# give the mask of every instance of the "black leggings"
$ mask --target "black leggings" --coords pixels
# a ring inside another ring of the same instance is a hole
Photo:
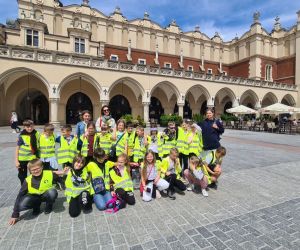
[[[185,169],[188,169],[188,162],[189,156],[181,153],[180,152],[179,157],[180,163],[182,167],[181,177],[182,175],[183,177],[183,173]]]
[[[180,191],[184,191],[186,190],[186,186],[185,185],[181,180],[177,179],[177,178],[176,174],[172,174],[170,175],[165,177],[165,180],[169,182],[169,191],[173,192],[175,191],[175,187],[179,189]]]
[[[124,189],[120,188],[119,188],[115,190],[115,193],[128,204],[130,205],[134,205],[135,204],[135,200],[134,193],[132,192],[125,191]]]
[[[20,165],[18,169],[18,177],[21,183],[21,187],[23,183],[27,176],[27,165],[29,161],[19,161]]]
[[[52,205],[55,201],[58,195],[57,190],[55,189],[49,189],[51,190],[47,190],[44,194],[40,195],[26,194],[19,203],[18,206],[18,210],[20,211],[24,211],[30,209],[39,209],[42,202],[46,202],[46,206],[48,205]]]
[[[72,197],[69,204],[69,213],[71,217],[76,217],[80,215],[82,208],[84,211],[88,211],[92,209],[92,196],[87,191],[83,191],[80,195],[74,198]]]

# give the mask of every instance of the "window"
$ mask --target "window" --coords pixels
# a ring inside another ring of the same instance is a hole
[[[171,69],[172,67],[171,63],[166,63],[165,62],[164,67],[167,68]]]
[[[227,76],[227,72],[225,71],[222,72],[223,76]]]
[[[118,56],[113,54],[110,56],[110,60],[113,61],[118,61]]]
[[[272,81],[272,65],[266,65],[265,72],[265,80],[268,81]]]
[[[212,74],[212,69],[209,68],[207,71],[207,74]]]
[[[26,45],[31,46],[33,46],[38,47],[39,45],[39,34],[38,34],[39,32],[35,30],[27,29],[26,32]]]
[[[75,52],[78,53],[85,53],[85,39],[81,38],[75,38]]]
[[[146,59],[138,59],[138,64],[141,65],[146,65]]]
[[[193,66],[189,65],[187,68],[188,71],[193,71]]]

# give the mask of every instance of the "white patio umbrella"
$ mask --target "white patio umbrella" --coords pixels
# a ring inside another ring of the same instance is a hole
[[[258,112],[255,110],[250,108],[243,105],[239,105],[239,106],[232,108],[226,110],[226,112],[234,114],[255,114]]]
[[[290,106],[280,103],[276,103],[271,105],[260,109],[259,112],[263,114],[277,114],[294,113],[300,113],[300,109],[295,107]]]

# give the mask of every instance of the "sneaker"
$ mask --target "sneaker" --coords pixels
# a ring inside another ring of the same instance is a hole
[[[53,206],[52,204],[46,204],[45,210],[44,213],[46,214],[50,214],[52,212]]]
[[[40,207],[36,208],[33,208],[32,215],[34,216],[38,216],[40,213]]]
[[[212,182],[214,183],[209,184],[208,187],[213,189],[217,190],[217,188],[218,188],[216,183]]]
[[[194,190],[194,185],[192,184],[188,184],[187,189],[185,190],[190,191]]]
[[[162,190],[160,193],[162,197],[166,198],[167,196],[168,198],[168,194],[167,190]]]
[[[156,198],[159,199],[162,197],[159,190],[156,190]]]
[[[207,193],[206,189],[202,189],[202,191],[201,191],[203,196],[206,197],[208,197],[208,191]]]
[[[180,180],[186,185],[189,183],[184,177],[181,177]]]
[[[168,195],[171,200],[175,200],[176,199],[175,192],[168,192]]]
[[[16,133],[16,131],[12,131],[12,133]]]

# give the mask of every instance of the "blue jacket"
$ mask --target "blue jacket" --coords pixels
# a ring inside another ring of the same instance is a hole
[[[211,120],[205,119],[204,121],[198,124],[201,128],[202,129],[203,147],[204,150],[210,150],[217,149],[219,146],[220,148],[220,135],[224,133],[224,129],[223,125],[221,121],[217,119]],[[214,122],[215,122],[219,129],[216,129],[212,127],[212,126]]]

